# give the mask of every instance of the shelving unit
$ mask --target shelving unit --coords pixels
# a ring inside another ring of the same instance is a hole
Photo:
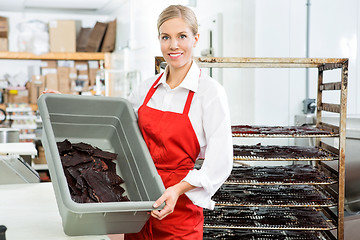
[[[107,70],[111,68],[111,53],[97,52],[76,52],[72,53],[68,52],[49,53],[38,55],[32,53],[26,52],[6,52],[0,51],[0,60],[10,60],[8,61],[16,60],[63,60],[86,61],[97,61],[104,60],[104,66]],[[33,167],[39,172],[47,171],[47,164],[33,164]],[[5,104],[0,104],[0,108],[7,111],[9,113],[14,113],[20,110],[16,108],[10,108]],[[21,116],[18,114],[16,115],[10,115],[7,119],[12,121],[18,119],[24,118],[26,119],[33,118],[33,116],[29,117]],[[29,109],[21,109],[21,111],[29,111],[36,112],[38,108],[36,104],[29,104]],[[30,135],[20,135],[20,138],[27,139],[33,139],[34,141],[38,140],[34,134]],[[30,126],[31,129],[36,128],[36,126]],[[28,129],[29,129],[29,126],[24,126]],[[21,128],[22,126],[17,126]]]
[[[316,135],[308,134],[303,135],[282,133],[278,134],[245,134],[234,133],[232,137],[291,138],[304,137],[316,139],[315,148],[329,152],[333,157],[324,161],[320,158],[310,159],[315,163],[311,166],[315,172],[311,172],[308,181],[301,181],[294,184],[293,180],[282,177],[286,171],[277,168],[273,169],[274,175],[281,178],[276,181],[272,178],[268,181],[263,176],[261,181],[255,181],[251,178],[269,169],[266,167],[250,168],[251,174],[239,184],[237,172],[245,169],[240,167],[234,167],[232,174],[217,194],[240,191],[239,195],[244,197],[245,193],[261,191],[265,189],[264,197],[271,198],[271,194],[275,192],[279,193],[285,189],[293,189],[290,191],[299,191],[296,186],[302,186],[324,194],[334,201],[325,201],[321,203],[308,203],[294,200],[292,195],[287,199],[285,194],[283,201],[276,204],[270,202],[257,204],[251,203],[234,203],[234,193],[228,202],[222,200],[220,195],[216,196],[219,203],[215,214],[205,211],[205,218],[204,231],[207,236],[260,236],[264,239],[276,239],[276,236],[287,236],[287,239],[300,239],[295,236],[300,233],[303,239],[335,239],[344,240],[344,207],[345,185],[345,139],[348,72],[348,59],[331,58],[231,58],[198,57],[194,58],[200,68],[318,68],[318,73],[316,125],[315,130],[325,131],[326,133]],[[323,83],[323,72],[333,69],[341,69],[341,79],[337,82]],[[323,102],[323,91],[340,91],[340,104],[332,104]],[[322,121],[323,112],[337,113],[339,117],[339,125],[335,126]],[[320,219],[324,221],[322,226],[317,228],[312,226],[302,227],[292,223],[295,218],[297,223],[314,223]],[[333,147],[323,142],[322,138],[338,138],[339,146]],[[155,73],[160,73],[160,66],[165,60],[161,57],[155,57]],[[279,155],[276,160],[289,160],[298,162],[311,160],[308,158],[295,159]],[[330,177],[328,182],[316,181],[311,177],[320,174]],[[337,161],[338,169],[333,169],[326,164],[327,161]],[[337,182],[337,188],[334,192],[329,186]],[[214,220],[217,224],[206,223],[206,219]],[[282,214],[276,216],[274,209],[278,209]],[[336,214],[331,210],[330,206],[336,206]],[[265,159],[245,159],[249,161],[257,161]],[[285,225],[271,225],[277,221]],[[332,233],[331,229],[336,229],[336,234]],[[304,221],[310,216],[315,218]],[[267,218],[268,223],[261,222]],[[249,218],[254,220],[246,222]],[[244,224],[236,223],[238,220]],[[247,214],[247,218],[241,218]],[[300,173],[295,171],[295,175]],[[302,212],[307,212],[303,216]],[[288,221],[283,221],[284,217]]]
[[[88,52],[80,52],[70,53],[66,52],[62,53],[49,53],[38,55],[32,54],[34,53],[22,52],[1,52],[0,50],[0,59],[19,60],[104,60],[105,62],[105,67],[110,66],[110,61],[111,53],[107,53],[95,52],[94,53]]]

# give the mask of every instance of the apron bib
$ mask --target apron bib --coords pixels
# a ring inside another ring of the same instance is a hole
[[[172,186],[180,182],[194,167],[195,162],[200,150],[199,142],[193,128],[188,115],[194,93],[190,90],[184,107],[183,113],[177,113],[158,110],[147,106],[147,104],[157,89],[153,87],[160,81],[161,75],[154,83],[147,94],[143,104],[138,111],[138,123],[157,170],[163,181],[165,188]],[[193,204],[191,200],[183,193],[178,199],[174,212],[170,214],[162,220],[158,220],[150,216],[143,228],[139,233],[129,234],[125,234],[125,240],[138,239],[150,239],[161,240],[188,239],[190,240],[203,239],[203,209]]]

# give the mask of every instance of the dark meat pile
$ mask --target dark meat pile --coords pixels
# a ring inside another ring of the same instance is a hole
[[[315,168],[310,165],[300,164],[294,164],[296,165],[280,166],[271,166],[257,167],[259,166],[245,167],[242,166],[238,167],[234,167],[229,177],[226,182],[232,184],[331,184],[335,181],[329,177],[325,175],[325,173]]]
[[[73,144],[66,139],[62,142],[57,142],[57,146],[59,151],[62,164],[69,188],[72,200],[76,202],[81,203],[110,202],[129,201],[128,197],[123,194],[125,190],[119,185],[125,182],[122,178],[116,174],[116,164],[112,161],[117,158],[117,154],[104,151],[98,148],[82,142]]]
[[[204,228],[204,235],[203,240],[215,240],[213,239],[220,240],[255,240],[314,240],[325,239],[320,232],[312,231],[294,231],[272,230],[254,230],[232,229],[218,229]]]
[[[234,145],[233,148],[235,158],[248,159],[269,159],[323,159],[327,159],[332,160],[334,156],[333,154],[324,151],[320,149],[315,147],[299,146],[275,146],[270,145],[264,146],[260,144],[255,145],[249,145],[251,146],[243,145]]]
[[[333,133],[323,130],[312,127],[306,126],[260,126],[240,125],[235,125],[231,127],[232,129],[232,133],[236,135],[257,135],[261,136],[272,135],[288,135],[292,136],[313,135],[332,135]]]
[[[229,185],[224,184],[215,194],[212,198],[218,205],[237,206],[331,206],[335,205],[335,200],[329,195],[316,186],[308,185],[277,185],[267,186]]]
[[[212,228],[217,227],[223,228],[252,229],[256,229],[260,228],[269,229],[300,230],[329,230],[334,228],[334,225],[322,216],[315,208],[278,208],[274,207],[270,208],[248,208],[230,207],[216,206],[213,211],[204,211],[204,227]]]

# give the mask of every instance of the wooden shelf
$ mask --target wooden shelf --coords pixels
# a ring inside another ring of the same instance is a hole
[[[0,51],[0,59],[26,60],[103,60],[108,57],[111,53],[94,52],[95,53],[86,52],[64,53],[49,53],[38,55],[32,53],[26,52],[8,52]]]

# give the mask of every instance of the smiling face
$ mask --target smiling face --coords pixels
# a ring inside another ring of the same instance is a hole
[[[181,18],[173,18],[166,21],[160,26],[159,31],[159,39],[162,53],[167,63],[170,67],[175,69],[186,68],[186,67],[190,68],[192,60],[192,55],[193,49],[196,45],[198,41],[199,34],[194,35],[191,30],[188,24]]]

